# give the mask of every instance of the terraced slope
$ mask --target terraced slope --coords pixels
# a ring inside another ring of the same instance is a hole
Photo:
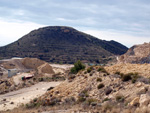
[[[101,40],[92,36],[76,30],[72,28],[68,27],[58,26],[52,26],[50,27],[46,27],[31,31],[30,33],[24,36],[15,42],[8,45],[0,48],[0,57],[4,58],[19,57],[32,57],[39,58],[46,61],[50,62],[65,63],[73,63],[78,60],[83,60],[89,62],[94,62],[101,63],[106,62],[108,57],[114,55],[123,54],[127,51],[127,47],[117,42],[113,41],[109,41]]]

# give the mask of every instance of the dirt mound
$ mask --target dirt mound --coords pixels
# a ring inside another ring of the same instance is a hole
[[[137,45],[136,45],[132,47],[123,55],[119,57],[118,62],[121,63],[140,63],[141,64],[146,63],[150,63],[150,43],[143,43],[145,44]]]
[[[38,73],[41,74],[45,73],[48,74],[54,74],[54,72],[51,66],[47,63],[44,64],[38,67]]]
[[[22,59],[22,64],[28,69],[36,69],[43,64],[47,63],[46,62],[38,59],[36,58],[26,58]]]
[[[22,63],[21,60],[23,59],[11,59],[7,61],[4,61],[2,64],[2,66],[6,69],[15,69],[13,68],[24,70],[22,69],[26,69]]]
[[[130,64],[126,63],[128,64],[118,64],[111,66],[105,67],[105,68],[109,73],[113,74],[117,72],[124,73],[125,74],[134,72],[133,73],[135,73],[135,72],[140,73],[138,74],[146,77],[150,77],[150,64]]]

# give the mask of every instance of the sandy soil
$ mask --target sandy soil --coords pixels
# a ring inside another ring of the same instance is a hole
[[[65,73],[66,70],[71,70],[69,69],[73,67],[73,65],[69,64],[49,64],[51,65],[53,69],[56,74],[58,73],[62,73],[60,74]]]
[[[72,67],[74,66],[70,64],[50,64],[52,67],[65,69],[66,70],[71,68]]]
[[[39,83],[34,85],[30,87],[21,89],[16,91],[10,92],[6,94],[0,95],[0,111],[6,111],[8,109],[12,109],[19,106],[23,103],[24,104],[28,103],[29,101],[42,95],[46,92],[49,87],[54,87],[60,84],[62,82],[41,82]]]

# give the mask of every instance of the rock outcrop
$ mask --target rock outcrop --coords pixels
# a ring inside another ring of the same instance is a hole
[[[123,55],[122,55],[118,58],[118,62],[121,63],[140,63],[141,64],[146,63],[150,63],[150,43],[143,43],[145,44],[137,45],[136,45],[132,47]]]

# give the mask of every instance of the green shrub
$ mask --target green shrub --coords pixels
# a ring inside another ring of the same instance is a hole
[[[125,75],[122,73],[120,73],[120,76],[123,77]]]
[[[91,72],[93,68],[91,67],[90,66],[87,70],[88,74],[89,73]]]
[[[132,81],[132,83],[135,83],[137,79],[133,78]]]
[[[135,83],[139,77],[138,73],[133,73],[132,78],[132,83]]]
[[[103,101],[103,102],[107,101],[111,100],[110,99],[106,97]]]
[[[99,67],[97,71],[105,73],[108,75],[110,74],[103,68],[105,67]]]
[[[80,70],[85,69],[85,65],[82,64],[80,60],[78,61],[73,65],[75,66],[71,68],[71,73],[74,74],[78,73]]]
[[[86,101],[86,98],[84,97],[78,97],[78,102],[82,102]]]
[[[44,81],[44,78],[40,77],[42,78],[38,78],[39,83],[40,82]]]
[[[104,84],[102,83],[98,85],[97,88],[100,89],[104,87]]]
[[[118,75],[122,74],[118,71],[116,72],[114,73]]]
[[[128,81],[132,79],[131,75],[127,74],[125,75],[123,75],[121,79],[123,80],[121,81]]]
[[[85,71],[84,74],[87,74],[87,71]]]
[[[84,91],[80,91],[82,92],[78,95],[84,97],[88,97],[89,95],[87,90],[82,90]]]
[[[97,99],[92,98],[88,98],[90,99],[87,99],[87,102],[89,105],[94,102],[97,102]]]
[[[71,68],[71,73],[76,74],[77,72],[76,68],[74,67]]]
[[[102,82],[102,79],[101,78],[97,78],[97,82]]]
[[[124,100],[124,96],[120,95],[116,96],[116,101],[119,102],[123,102]]]
[[[37,102],[37,98],[35,98],[34,97],[33,102]]]
[[[121,77],[122,81],[127,81],[132,80],[132,84],[133,82],[134,84],[139,77],[138,73],[132,73],[122,74],[121,72]]]

